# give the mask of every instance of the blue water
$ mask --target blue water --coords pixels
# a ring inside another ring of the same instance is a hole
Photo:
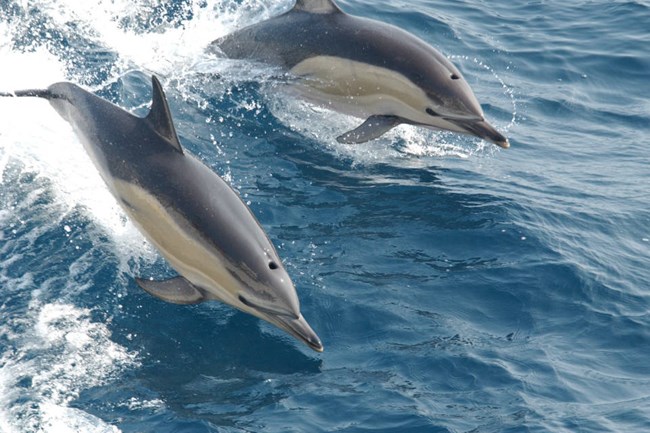
[[[157,1],[1,0],[0,5],[0,90],[41,87],[63,79],[79,83],[135,113],[145,114],[149,100],[149,73],[159,74],[167,91],[182,143],[236,187],[274,241],[299,292],[303,313],[324,342],[325,352],[318,355],[273,327],[218,303],[187,307],[165,304],[143,293],[132,280],[136,276],[162,277],[173,272],[128,221],[105,188],[72,131],[44,101],[0,99],[0,432],[650,432],[650,26],[650,4],[646,1],[423,1],[339,1],[345,11],[395,24],[423,38],[447,55],[463,71],[493,124],[510,138],[513,147],[505,151],[472,138],[404,127],[375,142],[354,146],[339,145],[333,138],[359,121],[282,98],[274,92],[275,71],[211,57],[202,50],[209,41],[234,29],[286,10],[291,2],[217,0],[176,2],[162,7]]]

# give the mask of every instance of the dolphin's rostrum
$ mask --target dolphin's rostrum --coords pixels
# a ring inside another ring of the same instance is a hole
[[[194,304],[209,300],[218,300],[276,325],[317,351],[323,351],[321,341],[302,316],[295,288],[274,247],[250,210],[228,184],[195,157],[184,151],[176,134],[168,104],[159,81],[153,76],[153,95],[151,111],[145,118],[135,116],[107,101],[90,93],[71,83],[57,83],[43,90],[26,90],[0,96],[34,96],[47,99],[59,114],[72,125],[108,187],[138,228],[180,275],[164,282],[138,278],[137,283],[149,293],[165,301],[180,304]]]
[[[338,137],[338,141],[345,143],[359,143],[375,139],[396,126],[403,123],[473,135],[505,148],[509,147],[509,141],[486,121],[481,107],[468,84],[458,69],[442,54],[417,37],[392,25],[346,14],[331,0],[298,0],[291,11],[239,30],[212,42],[209,50],[236,59],[250,59],[282,67],[299,79],[293,88],[303,98],[316,104],[367,120],[361,126]]]

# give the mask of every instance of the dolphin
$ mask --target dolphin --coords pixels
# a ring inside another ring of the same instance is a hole
[[[293,88],[299,96],[315,104],[366,120],[359,127],[337,137],[338,141],[344,143],[362,143],[379,137],[399,124],[408,124],[472,135],[493,143],[503,148],[509,148],[509,140],[486,121],[483,111],[472,90],[459,70],[438,51],[419,38],[395,26],[345,13],[331,0],[297,0],[295,6],[288,12],[234,32],[212,42],[208,47],[209,51],[235,59],[249,59],[280,67],[298,79]]]
[[[135,279],[141,288],[159,299],[176,304],[195,304],[211,300],[218,300],[262,319],[284,330],[316,351],[323,351],[323,344],[302,315],[296,290],[273,245],[251,211],[228,184],[199,160],[184,150],[176,133],[167,101],[158,79],[154,75],[152,102],[149,114],[143,118],[135,116],[113,104],[71,83],[56,83],[46,89],[19,91],[1,96],[31,96],[45,98],[63,118],[71,124],[111,192],[137,227],[177,272],[179,276],[162,281],[150,279]]]

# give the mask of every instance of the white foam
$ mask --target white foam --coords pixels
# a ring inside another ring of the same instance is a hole
[[[90,311],[67,304],[41,304],[34,300],[25,319],[14,319],[14,323],[5,323],[0,330],[5,335],[11,326],[30,324],[26,332],[10,337],[13,349],[2,354],[0,361],[0,426],[5,433],[24,431],[45,432],[84,432],[97,433],[118,432],[118,429],[83,411],[68,406],[85,389],[105,384],[122,369],[136,365],[135,355],[110,339],[110,332],[105,324],[93,321],[90,316]]]
[[[115,426],[107,424],[96,417],[77,409],[50,403],[45,403],[41,405],[44,420],[43,426],[39,427],[39,431],[45,432],[68,433],[117,433],[122,431]]]
[[[172,5],[162,4],[157,0],[99,0],[91,2],[84,0],[40,0],[39,13],[46,15],[53,29],[81,32],[82,36],[119,55],[118,74],[131,69],[145,70],[165,76],[182,77],[204,58],[206,46],[212,41],[245,24],[263,19],[280,12],[283,6],[270,0],[246,0],[239,2],[216,0],[191,0],[178,7],[173,17],[166,17],[162,10]],[[25,4],[24,9],[26,13],[29,6]]]
[[[11,185],[13,179],[7,178],[10,164],[19,164],[24,172],[32,172],[49,181],[56,198],[55,206],[60,207],[61,217],[80,205],[129,256],[152,260],[154,256],[152,249],[146,245],[143,237],[127,219],[119,205],[109,192],[95,167],[69,124],[64,121],[45,100],[34,98],[0,98],[0,118],[4,119],[0,126],[0,135],[3,144],[0,148],[0,185]],[[65,78],[65,66],[63,62],[43,48],[27,53],[13,52],[5,45],[0,45],[0,64],[10,64],[11,68],[0,68],[0,85],[10,91],[29,88],[43,88]],[[5,40],[2,33],[8,29],[0,27],[0,40]],[[31,203],[21,203],[23,207]]]

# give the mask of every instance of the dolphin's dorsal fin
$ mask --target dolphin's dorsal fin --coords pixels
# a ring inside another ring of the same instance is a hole
[[[152,76],[152,104],[150,112],[146,117],[146,119],[157,133],[168,141],[172,146],[176,150],[182,154],[183,150],[175,130],[171,114],[168,103],[161,85],[156,76]]]
[[[321,14],[338,13],[342,12],[340,8],[337,6],[333,0],[297,0],[295,5],[292,11],[302,11],[304,12]]]

